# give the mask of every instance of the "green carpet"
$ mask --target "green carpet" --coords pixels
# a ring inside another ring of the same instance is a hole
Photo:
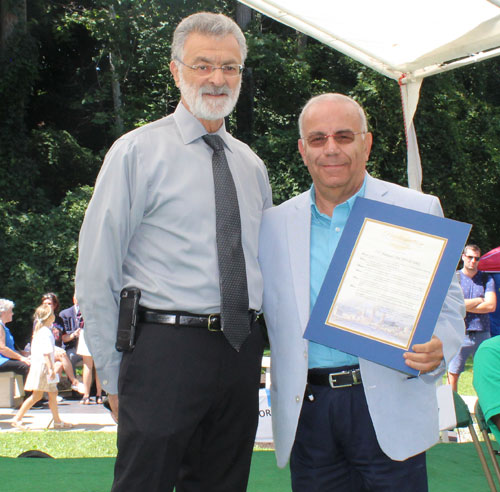
[[[55,459],[32,458],[0,458],[0,490],[12,492],[109,492],[111,486],[114,462],[113,458]],[[439,444],[429,451],[427,460],[430,492],[480,492],[489,490],[478,458],[472,443],[464,444]],[[248,492],[290,492],[289,470],[276,468],[274,452],[254,452]]]
[[[477,453],[472,442],[460,444],[450,443],[448,444],[439,444],[430,449],[427,453],[427,466],[429,481],[429,488],[430,492],[489,492],[489,488]],[[495,475],[485,446],[483,444],[483,450],[493,476]]]

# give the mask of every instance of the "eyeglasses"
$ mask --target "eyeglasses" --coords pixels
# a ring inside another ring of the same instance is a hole
[[[208,76],[212,74],[217,70],[221,70],[222,74],[225,76],[232,77],[240,75],[242,73],[244,66],[239,64],[230,64],[219,66],[208,64],[189,65],[185,63],[178,58],[175,58],[175,60],[190,69],[194,71],[196,75],[203,76]]]
[[[477,256],[463,255],[471,261],[473,260],[478,261],[480,260],[480,257]]]
[[[338,145],[346,145],[351,143],[355,140],[355,136],[360,134],[364,134],[367,132],[354,132],[346,130],[347,131],[342,131],[332,134],[325,134],[319,133],[311,135],[305,138],[309,146],[317,148],[323,147],[327,141],[331,136]]]

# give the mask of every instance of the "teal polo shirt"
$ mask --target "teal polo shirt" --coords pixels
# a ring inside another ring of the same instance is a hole
[[[366,185],[366,175],[363,184],[359,191],[345,202],[336,206],[331,217],[318,211],[315,201],[315,189],[313,184],[311,188],[311,225],[310,248],[310,306],[312,311],[325,276],[343,231],[353,205],[358,196],[364,197]],[[309,340],[309,368],[342,367],[340,366],[358,365],[357,357]]]

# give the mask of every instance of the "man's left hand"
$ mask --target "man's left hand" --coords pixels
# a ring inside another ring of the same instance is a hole
[[[422,344],[415,344],[412,348],[413,352],[405,352],[403,356],[407,365],[412,368],[420,371],[421,374],[427,373],[432,371],[438,367],[443,359],[443,347],[440,339],[433,335],[430,341]]]

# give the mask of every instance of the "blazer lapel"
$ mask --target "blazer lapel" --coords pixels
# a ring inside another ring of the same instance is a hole
[[[390,194],[389,189],[383,181],[377,179],[372,177],[368,173],[367,178],[365,192],[364,196],[365,198],[382,202],[392,204],[394,204],[394,201]]]
[[[287,216],[286,232],[287,236],[293,287],[296,299],[295,298],[298,309],[300,325],[303,332],[309,319],[310,299],[310,223],[311,219],[310,204],[310,191],[299,196],[295,205]]]

